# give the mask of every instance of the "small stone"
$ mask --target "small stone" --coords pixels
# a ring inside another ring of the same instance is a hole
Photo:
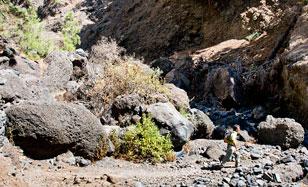
[[[6,47],[3,52],[3,55],[9,57],[13,57],[16,52],[13,48],[10,48]]]
[[[230,185],[228,183],[224,182],[220,185],[218,186],[225,187],[229,187]]]
[[[134,187],[144,187],[143,183],[140,182],[136,182]]]
[[[245,187],[246,185],[245,181],[241,180],[239,180],[237,184],[237,187]]]
[[[246,178],[247,182],[249,186],[253,186],[252,185],[254,182],[254,180],[252,176],[251,175],[247,175]]]
[[[83,57],[88,57],[88,53],[87,53],[82,49],[80,48],[75,51],[76,53],[77,54]]]
[[[239,178],[239,176],[240,178],[239,173],[234,173],[233,176],[233,178]]]
[[[254,167],[253,170],[253,171],[255,175],[262,174],[263,173],[263,169],[258,167]]]
[[[290,156],[287,156],[281,159],[280,162],[282,163],[286,163],[295,162],[296,161],[293,156],[289,155]]]
[[[263,155],[260,151],[254,150],[253,150],[250,155],[252,157],[250,158],[254,160],[259,159],[263,157]]]
[[[273,175],[274,179],[277,183],[281,183],[282,181],[279,174],[278,173],[274,173]]]
[[[302,147],[299,152],[304,154],[307,155],[308,155],[308,151],[306,147]],[[1,84],[1,83],[0,82],[0,84]]]
[[[6,79],[2,78],[0,78],[0,85],[5,85],[7,81]]]
[[[303,162],[303,166],[306,167],[308,167],[308,159],[305,159]]]
[[[0,57],[0,64],[3,63],[8,62],[10,59],[8,57],[4,56],[5,57]]]
[[[76,175],[73,182],[73,184],[80,184],[81,181],[80,178],[79,179]]]
[[[116,177],[111,175],[107,175],[107,181],[111,183],[112,184],[116,184],[120,182],[120,179]]]
[[[273,178],[271,174],[266,172],[267,173],[264,173],[262,178],[268,181],[273,181]]]
[[[239,180],[240,179],[236,179],[235,178],[231,179],[231,180],[229,184],[232,186],[236,186]]]
[[[91,161],[83,158],[84,157],[76,157],[76,165],[81,166],[79,167],[84,167],[90,165],[91,163]]]
[[[257,179],[256,182],[259,186],[264,186],[265,182],[263,180]]]
[[[223,182],[230,183],[231,179],[228,177],[224,177],[223,180]]]

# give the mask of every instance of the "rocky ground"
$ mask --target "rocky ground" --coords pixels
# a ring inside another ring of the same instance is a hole
[[[307,185],[307,179],[303,175],[307,173],[308,165],[307,160],[308,152],[307,148],[303,147],[283,151],[278,147],[242,143],[240,150],[242,159],[240,167],[236,168],[232,162],[228,163],[226,167],[221,169],[215,168],[217,164],[217,158],[224,154],[225,144],[221,141],[199,139],[191,142],[190,143],[193,148],[189,154],[187,154],[173,162],[154,165],[150,163],[134,163],[109,157],[91,164],[89,161],[75,157],[69,152],[47,160],[33,160],[28,158],[23,155],[21,150],[8,144],[1,148],[1,184],[5,186],[109,186],[303,186]]]
[[[307,134],[308,122],[307,50],[308,40],[308,6],[295,1],[282,2],[278,1],[224,2],[198,1],[153,1],[133,0],[127,1],[77,1],[54,4],[50,1],[36,2],[39,15],[46,24],[46,37],[59,39],[58,27],[67,11],[73,10],[83,27],[81,48],[71,52],[53,51],[40,61],[30,60],[18,51],[18,47],[8,39],[0,38],[0,186],[186,186],[308,186],[308,138]],[[142,114],[150,114],[157,125],[161,134],[170,134],[176,156],[176,161],[156,164],[150,162],[136,163],[114,158],[110,156],[102,158],[101,144],[106,143],[108,156],[115,152],[114,142],[110,141],[110,134],[115,132],[119,138],[137,122],[141,120]],[[113,63],[111,70],[132,65],[139,70],[132,75],[154,74],[151,68],[159,68],[162,72],[159,78],[165,80],[164,88],[166,92],[152,92],[146,86],[147,96],[140,92],[112,94],[128,85],[123,84],[113,89],[109,85],[116,86],[115,82],[121,83],[122,79],[112,79],[116,72],[108,70],[109,61]],[[226,128],[238,123],[242,129],[239,135],[240,142],[241,167],[234,168],[232,161],[224,168],[218,168],[219,161],[226,151],[226,145],[222,142]],[[125,49],[103,36],[111,36],[131,53],[144,57],[144,61],[126,55]],[[183,145],[190,147],[183,151]]]

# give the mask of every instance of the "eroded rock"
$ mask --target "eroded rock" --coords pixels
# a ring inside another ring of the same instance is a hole
[[[275,118],[272,116],[267,116],[267,118],[265,122],[261,122],[258,127],[258,141],[261,143],[274,145],[278,145],[285,149],[290,148],[295,148],[299,146],[304,140],[304,133],[305,133],[303,128],[300,123],[295,122],[295,120],[287,118]]]
[[[163,128],[170,132],[171,132],[171,136],[173,143],[175,147],[179,147],[189,140],[195,129],[192,123],[178,112],[172,104],[168,103],[157,103],[155,104],[149,105],[147,111],[153,118],[156,121],[160,128]]]
[[[20,146],[26,154],[34,158],[50,158],[56,156],[69,150],[73,152],[76,155],[91,159],[95,159],[100,138],[102,138],[102,126],[98,119],[84,107],[80,105],[57,103],[21,103],[21,104],[10,107],[6,112],[8,118],[7,131],[16,145]]]

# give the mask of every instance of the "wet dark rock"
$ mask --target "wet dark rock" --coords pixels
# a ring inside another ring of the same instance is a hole
[[[164,58],[162,57],[160,58],[159,58],[155,60],[150,63],[150,67],[153,68],[157,69],[158,67],[162,72],[162,76],[164,76],[173,69],[174,65],[174,63],[170,60],[168,58]]]
[[[218,99],[225,108],[231,108],[236,106],[242,102],[242,94],[241,81],[240,83],[238,72],[231,68],[225,67],[219,67],[209,72],[205,85],[205,95],[212,95]]]
[[[254,108],[252,112],[252,117],[257,120],[264,120],[266,117],[266,113],[265,109],[261,106],[258,106]]]
[[[191,82],[185,74],[180,71],[179,71],[175,69],[171,70],[165,77],[165,79],[167,83],[171,83],[180,88],[185,90],[189,90],[190,86],[191,86]]]

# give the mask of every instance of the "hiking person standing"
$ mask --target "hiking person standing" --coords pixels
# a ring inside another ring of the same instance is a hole
[[[227,142],[227,150],[226,154],[222,160],[221,162],[221,166],[223,167],[225,163],[231,160],[233,154],[235,157],[235,167],[237,167],[239,166],[239,162],[240,160],[238,152],[239,146],[237,140],[237,136],[240,131],[240,127],[239,125],[235,125],[233,128],[233,131],[225,136],[224,141],[226,144]]]

